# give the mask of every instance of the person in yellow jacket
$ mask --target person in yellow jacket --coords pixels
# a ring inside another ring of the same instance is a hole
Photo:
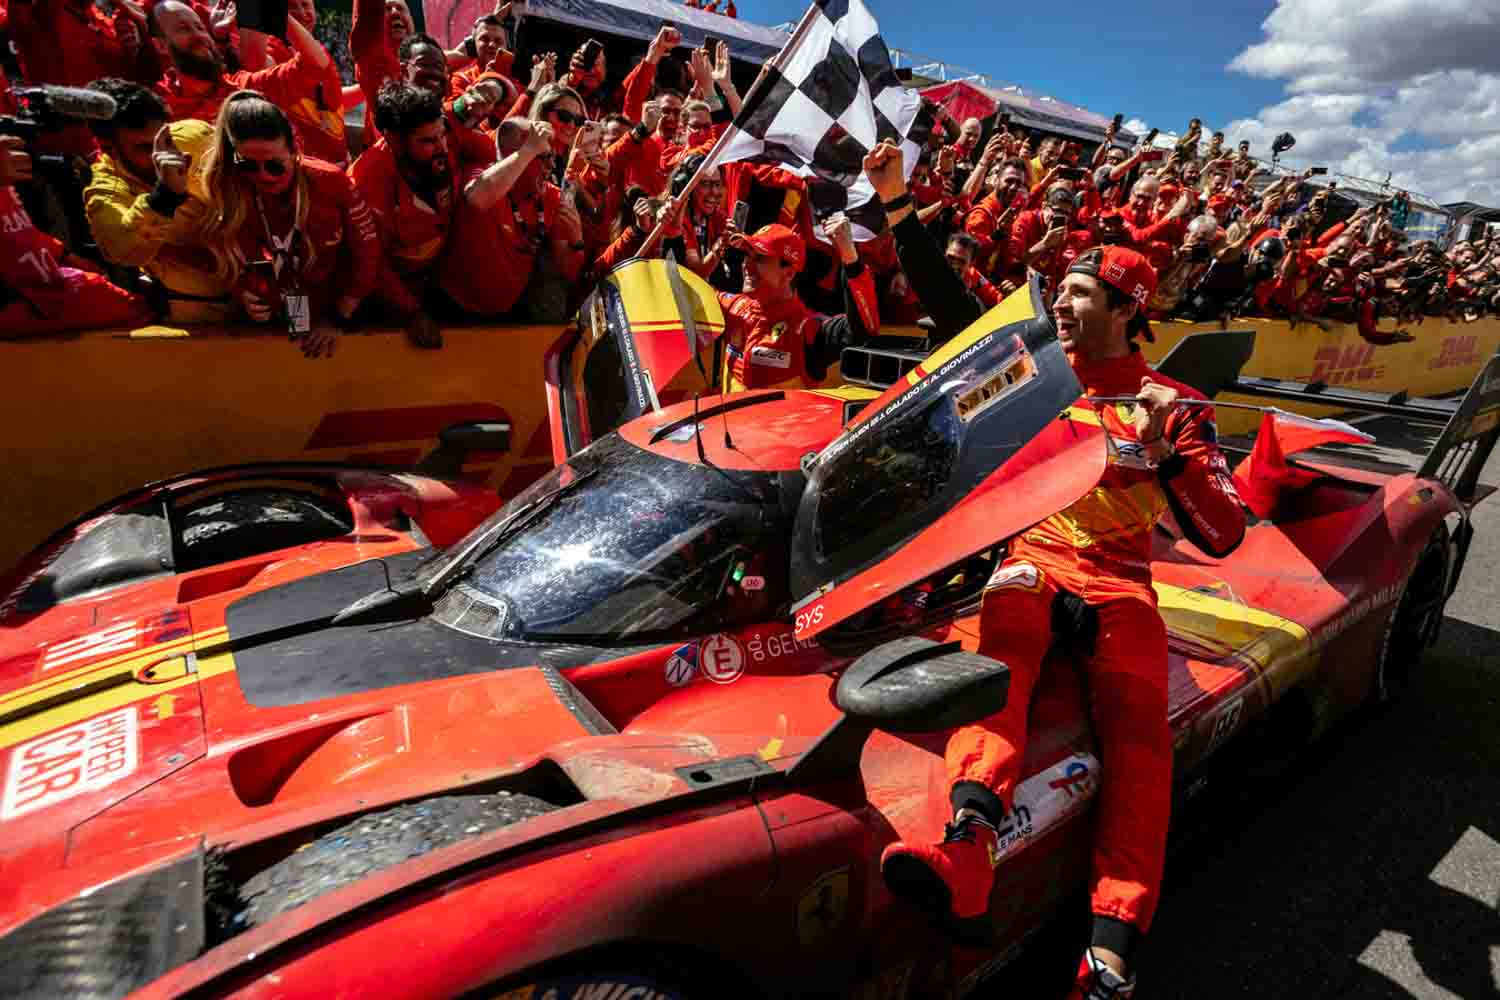
[[[90,87],[107,93],[116,100],[117,112],[111,120],[90,123],[101,152],[92,166],[92,180],[85,190],[85,211],[97,245],[106,260],[120,267],[141,269],[162,287],[169,321],[185,323],[223,322],[231,309],[226,286],[216,274],[214,257],[199,238],[207,206],[188,191],[189,172],[210,144],[212,124],[187,118],[167,125],[168,113],[160,98],[145,87],[119,79],[94,80]]]

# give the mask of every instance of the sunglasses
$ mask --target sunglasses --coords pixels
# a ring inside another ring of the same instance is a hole
[[[556,116],[559,120],[565,124],[576,126],[583,124],[587,120],[586,116],[568,111],[564,109],[554,107],[549,109],[549,113]]]
[[[290,168],[284,159],[275,159],[259,160],[243,157],[236,153],[234,161],[235,169],[241,173],[247,175],[263,173],[272,178],[284,176]]]

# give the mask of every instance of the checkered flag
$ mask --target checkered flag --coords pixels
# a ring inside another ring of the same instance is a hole
[[[871,239],[886,228],[885,214],[862,170],[862,159],[877,143],[888,138],[901,146],[908,179],[935,123],[916,91],[901,86],[876,22],[860,0],[816,0],[783,51],[769,64],[764,77],[750,95],[720,149],[716,162],[750,160],[777,164],[807,179],[811,207],[819,221],[842,210],[852,220],[856,239]]]

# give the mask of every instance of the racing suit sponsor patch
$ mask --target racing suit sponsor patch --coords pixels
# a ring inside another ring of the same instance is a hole
[[[777,350],[763,345],[754,347],[750,351],[750,363],[783,369],[791,368],[791,352]]]
[[[1036,566],[1028,562],[1015,562],[997,568],[986,585],[986,591],[1005,589],[1019,589],[1034,592],[1040,589],[1043,575]]]
[[[1145,446],[1135,440],[1110,436],[1107,440],[1110,462],[1121,467],[1140,470],[1151,470],[1153,466],[1146,453]]]

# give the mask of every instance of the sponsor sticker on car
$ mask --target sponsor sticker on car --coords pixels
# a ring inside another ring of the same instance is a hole
[[[137,709],[130,706],[57,730],[18,746],[12,752],[0,805],[0,819],[9,820],[61,803],[86,792],[98,791],[133,773],[139,762]]]
[[[680,687],[691,683],[698,672],[698,643],[690,643],[677,648],[668,658],[664,667],[665,680],[671,687]]]
[[[720,684],[729,684],[738,679],[744,672],[745,656],[743,648],[737,640],[728,635],[716,634],[703,640],[699,651],[700,663],[700,671],[707,680]]]

